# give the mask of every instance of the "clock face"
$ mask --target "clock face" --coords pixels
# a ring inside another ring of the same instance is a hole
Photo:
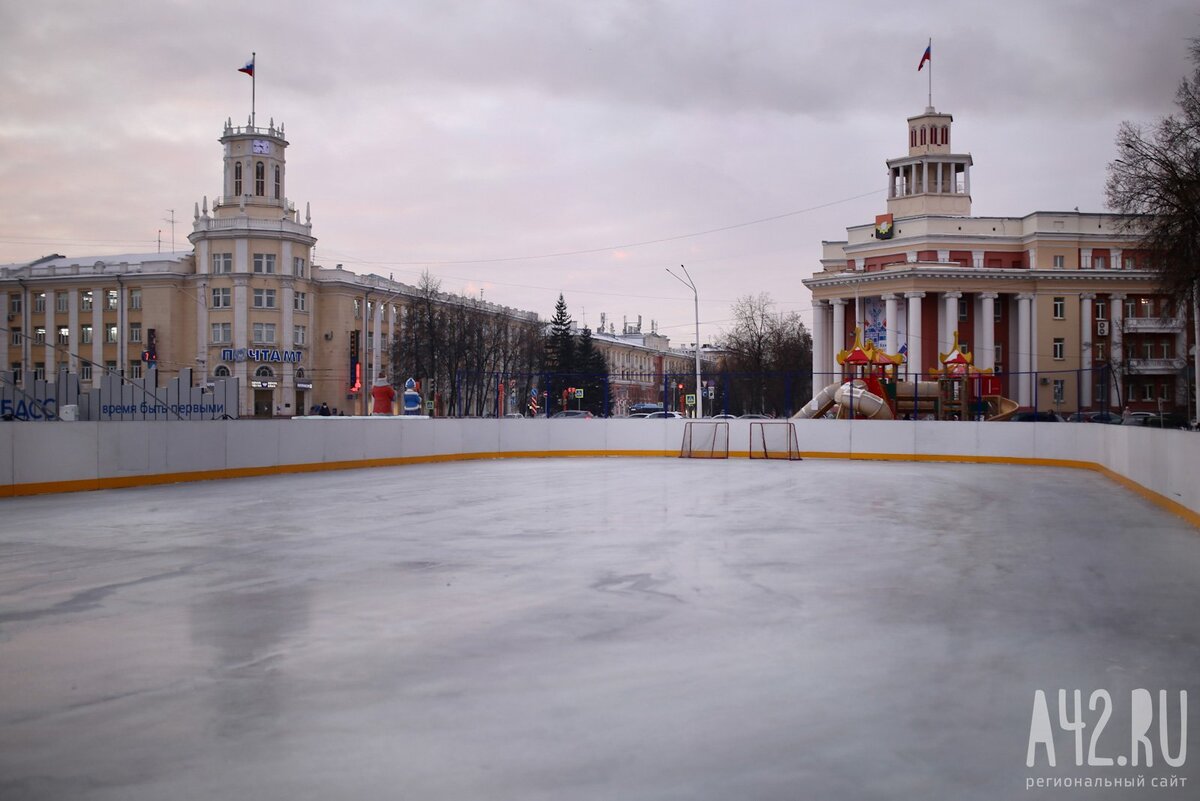
[[[266,140],[256,140],[258,139],[252,141],[252,152],[256,154],[270,154],[270,143]]]

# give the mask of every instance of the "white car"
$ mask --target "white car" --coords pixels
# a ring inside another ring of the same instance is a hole
[[[656,419],[679,418],[684,417],[681,413],[670,411],[663,411],[661,412],[656,412],[645,415],[646,419]]]

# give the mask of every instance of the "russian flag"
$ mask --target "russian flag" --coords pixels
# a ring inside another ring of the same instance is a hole
[[[244,67],[238,69],[238,71],[254,77],[254,73],[255,67],[254,60],[253,58],[246,63]]]
[[[918,66],[918,71],[921,71],[926,62],[931,62],[931,43],[927,47],[922,56]]]

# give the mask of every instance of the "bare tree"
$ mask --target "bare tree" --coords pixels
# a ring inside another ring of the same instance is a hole
[[[724,384],[729,386],[734,378],[734,409],[744,412],[781,413],[798,408],[811,394],[810,377],[812,354],[811,336],[796,313],[777,313],[770,295],[763,293],[756,296],[745,296],[738,299],[732,309],[734,324],[732,329],[722,333],[718,344],[726,353],[723,362]]]
[[[1109,164],[1106,194],[1108,206],[1127,217],[1126,229],[1139,234],[1142,248],[1148,251],[1163,287],[1176,301],[1183,301],[1195,290],[1200,279],[1200,39],[1192,39],[1190,49],[1195,68],[1192,76],[1183,78],[1176,93],[1179,114],[1164,117],[1148,131],[1129,121],[1121,123],[1117,137],[1118,158]]]

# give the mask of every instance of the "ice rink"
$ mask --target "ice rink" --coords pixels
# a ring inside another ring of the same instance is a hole
[[[483,461],[221,481],[5,500],[0,508],[0,798],[133,801],[203,799],[504,799],[570,801],[599,799],[1195,798],[1200,771],[1166,767],[1157,751],[1154,768],[1075,766],[1073,735],[1057,730],[1058,767],[1025,765],[1035,691],[1062,688],[1110,692],[1113,714],[1095,747],[1102,757],[1130,754],[1130,690],[1189,690],[1191,733],[1200,723],[1200,532],[1097,473],[1059,468],[812,460],[784,462],[609,458]],[[1189,776],[1186,790],[1027,791],[1029,777],[1123,777]],[[1100,715],[1087,710],[1086,747]]]

